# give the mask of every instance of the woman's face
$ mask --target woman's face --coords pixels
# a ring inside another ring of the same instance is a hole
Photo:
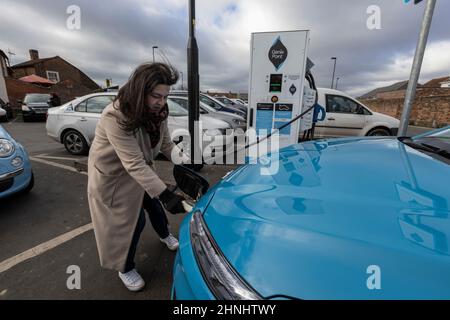
[[[169,94],[170,88],[170,86],[161,84],[156,86],[154,90],[147,96],[147,106],[152,110],[159,110],[164,107],[167,102],[167,98]]]

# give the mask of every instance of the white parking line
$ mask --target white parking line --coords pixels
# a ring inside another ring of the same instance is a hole
[[[35,158],[58,160],[64,160],[75,161],[83,159],[83,158],[75,158],[63,157],[53,156],[49,156],[46,154],[40,154],[38,155],[34,155]],[[85,158],[86,160],[87,158],[87,157]]]
[[[49,161],[35,157],[30,157],[30,160],[37,162],[39,162],[45,164],[63,169],[74,172],[79,173],[84,175],[88,175],[87,174],[86,172],[81,172],[72,167],[64,165],[54,162]]]
[[[37,256],[62,244],[86,232],[93,229],[92,223],[83,226],[66,233],[46,242],[8,259],[0,263],[0,274],[6,271],[20,263]]]

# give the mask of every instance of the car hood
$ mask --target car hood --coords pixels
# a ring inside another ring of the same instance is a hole
[[[263,164],[245,165],[214,187],[214,197],[205,213],[205,220],[215,240],[230,263],[249,284],[263,296],[278,294],[307,299],[328,299],[353,298],[357,299],[450,298],[450,229],[449,210],[450,194],[448,186],[450,179],[450,166],[413,149],[392,138],[344,139],[318,141],[291,146],[268,158],[263,157]],[[370,290],[368,284],[373,282],[380,270],[381,290]],[[280,170],[271,175],[261,175],[261,169],[278,165]]]

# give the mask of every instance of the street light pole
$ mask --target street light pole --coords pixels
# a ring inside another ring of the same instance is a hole
[[[409,119],[417,87],[417,85],[423,60],[427,42],[431,24],[436,2],[436,0],[428,0],[426,6],[419,37],[413,62],[410,78],[405,96],[405,100],[399,128],[398,136],[406,136],[406,132],[409,124]]]
[[[155,56],[154,51],[157,47],[158,49],[158,46],[154,46],[152,47],[153,55],[153,64],[155,61]]]
[[[340,78],[338,76],[336,80],[336,86],[335,88],[337,91],[338,87],[338,82]]]
[[[198,54],[198,47],[195,32],[196,23],[195,14],[195,0],[189,0],[189,35],[187,51],[188,71],[188,91],[189,111],[188,115],[190,139],[191,164],[202,164],[202,159],[201,150],[199,150],[200,144],[201,143],[199,130],[199,77]]]
[[[332,57],[331,60],[334,60],[334,66],[332,78],[331,89],[333,89],[334,83],[334,79],[335,75],[336,65],[337,57]]]

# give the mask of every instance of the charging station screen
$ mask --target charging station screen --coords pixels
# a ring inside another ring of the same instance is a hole
[[[270,77],[270,86],[269,91],[272,92],[282,92],[282,85],[283,75],[281,74],[271,74]]]

